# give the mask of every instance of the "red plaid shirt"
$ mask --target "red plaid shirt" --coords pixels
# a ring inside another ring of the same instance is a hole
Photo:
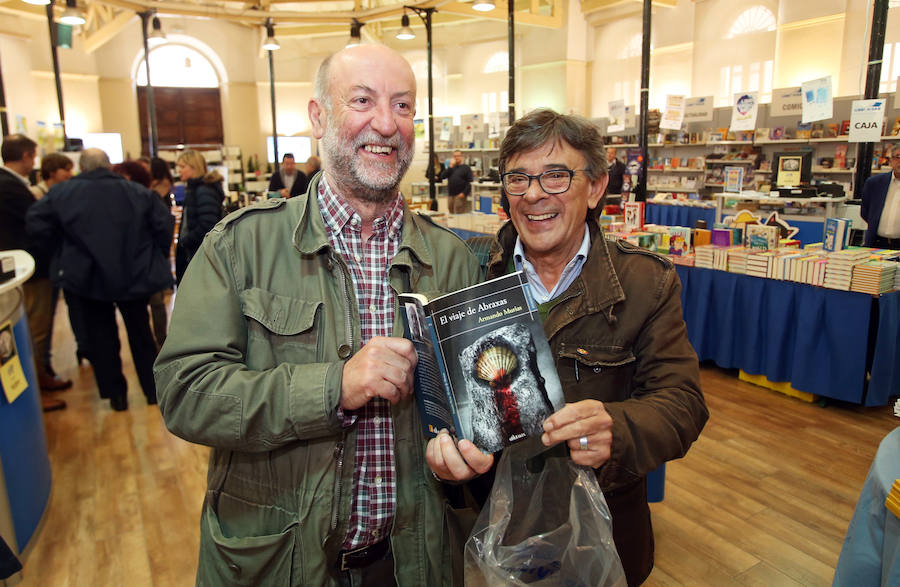
[[[393,330],[395,296],[388,280],[388,268],[399,247],[403,221],[402,197],[398,195],[390,209],[373,223],[373,234],[366,243],[362,242],[361,233],[362,221],[358,213],[345,201],[332,191],[324,177],[318,185],[318,201],[332,247],[342,256],[348,266],[355,288],[359,310],[363,345],[374,336],[392,336]],[[389,535],[396,505],[396,489],[394,459],[394,441],[390,403],[377,397],[361,408],[344,414],[345,425],[356,424],[357,430],[354,487],[348,533],[344,542],[344,549],[353,549],[377,543]]]

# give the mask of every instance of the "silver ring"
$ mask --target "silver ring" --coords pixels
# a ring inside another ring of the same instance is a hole
[[[579,446],[580,450],[588,450],[588,440],[587,436],[583,436],[579,438]]]

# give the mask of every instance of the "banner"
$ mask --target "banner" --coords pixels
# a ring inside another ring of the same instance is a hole
[[[713,116],[714,100],[713,96],[706,96],[704,97],[694,97],[685,99],[685,108],[684,123],[694,122],[713,121]]]
[[[787,88],[782,88],[773,90],[769,116],[772,117],[795,115],[801,114],[802,108],[802,96],[800,87],[791,87]]]
[[[625,107],[624,100],[615,100],[609,102],[609,124],[608,122],[607,132],[611,133],[624,131],[625,127]]]
[[[734,95],[734,104],[730,127],[730,131],[745,131],[754,130],[756,126],[759,100],[758,99],[758,92],[739,92]]]
[[[685,96],[681,95],[667,95],[665,110],[660,121],[660,129],[680,130],[682,126],[685,114]]]
[[[833,108],[832,85],[831,75],[826,77],[805,82],[801,85],[802,95],[802,117],[801,122],[806,123],[833,118]]]
[[[852,101],[849,135],[848,142],[854,143],[867,142],[881,142],[882,128],[885,105],[885,99],[871,99],[869,100],[856,100]]]

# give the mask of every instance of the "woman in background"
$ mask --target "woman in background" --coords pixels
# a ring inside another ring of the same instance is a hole
[[[223,216],[224,189],[222,185],[223,177],[216,171],[208,172],[205,159],[198,151],[186,150],[176,159],[176,170],[181,180],[186,182],[185,195],[176,249],[176,285],[179,284],[191,259],[199,248],[205,235]]]

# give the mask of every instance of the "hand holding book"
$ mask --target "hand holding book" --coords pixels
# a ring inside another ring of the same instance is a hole
[[[469,480],[480,474],[487,472],[493,465],[494,459],[493,455],[481,452],[470,440],[464,439],[456,442],[447,430],[442,430],[435,438],[430,439],[426,449],[426,460],[436,476],[442,480],[460,482]]]

